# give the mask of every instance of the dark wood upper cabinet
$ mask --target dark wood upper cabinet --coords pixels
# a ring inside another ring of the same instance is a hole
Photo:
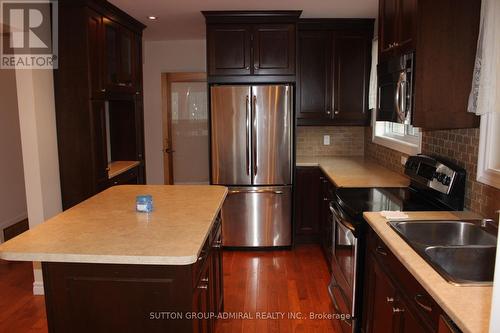
[[[207,27],[207,40],[208,58],[208,75],[250,75],[251,71],[250,67],[251,61],[251,29],[249,25],[236,25],[214,24]]]
[[[59,0],[59,68],[54,71],[54,82],[60,177],[63,208],[67,209],[114,184],[145,182],[142,90],[142,61],[141,46],[143,25],[118,8],[106,1],[91,0],[87,1]],[[135,161],[136,166],[121,176],[112,172],[110,177],[110,164],[117,161]]]
[[[223,82],[244,82],[248,83],[257,81],[261,82],[272,81],[271,77],[286,75],[293,77],[289,81],[294,81],[296,65],[295,61],[296,49],[296,23],[301,12],[302,11],[203,11],[207,25],[207,69],[210,82],[218,82],[217,77]]]
[[[298,43],[298,100],[297,125],[336,125],[365,126],[368,121],[367,101],[371,54],[371,41],[373,33],[373,20],[363,19],[357,20],[335,19],[304,19],[299,22]]]
[[[397,38],[397,24],[398,20],[397,11],[397,3],[401,0],[379,0],[379,48],[381,55],[391,50],[393,45]]]
[[[329,31],[303,31],[299,32],[299,50],[298,54],[300,86],[299,103],[300,107],[298,119],[302,119],[323,120],[328,121],[331,117],[332,102],[331,79],[331,68],[332,64],[331,57],[331,35]]]
[[[104,28],[104,69],[105,87],[106,91],[131,92],[135,92],[137,87],[136,76],[136,68],[135,63],[137,54],[135,50],[137,45],[135,41],[137,35],[125,27],[107,18],[103,18]]]
[[[296,37],[295,28],[295,24],[267,24],[265,25],[255,25],[253,32],[253,73],[256,75],[290,75],[295,74],[295,43]]]
[[[467,112],[468,99],[470,94],[479,28],[480,8],[481,1],[457,0],[379,0],[379,61],[411,52],[415,52],[414,85],[414,103],[412,119],[413,126],[430,130],[441,129],[471,128],[479,126],[479,117]]]
[[[417,0],[380,0],[379,5],[379,46],[380,58],[383,59],[393,54],[402,53],[414,50],[415,46],[416,32],[417,4]]]
[[[334,34],[333,51],[334,55],[333,78],[333,121],[340,124],[353,125],[366,125],[368,114],[367,100],[370,68],[370,62],[368,36],[363,34],[343,32]]]

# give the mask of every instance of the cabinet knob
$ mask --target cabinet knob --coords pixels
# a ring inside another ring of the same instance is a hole
[[[250,66],[248,66],[244,69],[249,70],[250,68]]]
[[[140,91],[136,91],[136,95],[140,95]]]
[[[257,70],[259,69],[259,66],[258,65],[254,65],[254,69]]]
[[[334,113],[336,115],[338,115],[340,112],[337,110],[335,110]]]
[[[105,93],[106,91],[106,89],[101,89],[101,92]]]
[[[327,115],[330,115],[331,113],[330,109],[329,111],[328,109],[326,112]]]

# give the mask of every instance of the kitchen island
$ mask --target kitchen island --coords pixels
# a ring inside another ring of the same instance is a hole
[[[205,332],[214,323],[213,317],[223,308],[221,234],[219,213],[228,190],[220,186],[150,186],[135,185],[113,187],[52,218],[33,229],[1,245],[0,259],[22,261],[42,261],[49,332]],[[152,194],[154,209],[152,213],[139,213],[135,211],[135,197],[142,194]]]

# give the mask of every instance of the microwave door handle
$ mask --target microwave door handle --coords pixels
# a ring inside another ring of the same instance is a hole
[[[400,96],[401,104],[401,111],[403,118],[403,123],[405,123],[407,119],[408,110],[407,109],[407,83],[408,85],[406,72],[402,73],[403,78],[401,84],[401,98]]]
[[[401,104],[400,99],[401,101],[401,82],[402,84],[404,74],[400,73],[397,84],[396,85],[396,94],[395,92],[394,102],[396,110],[396,114],[399,122],[403,123],[404,121],[404,115],[402,111],[400,106]]]

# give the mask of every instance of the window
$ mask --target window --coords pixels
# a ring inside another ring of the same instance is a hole
[[[376,121],[376,113],[374,109],[372,116],[373,121],[372,124],[373,131],[372,138],[373,142],[398,151],[411,155],[417,154],[421,152],[421,133],[419,129],[410,125],[384,121]]]
[[[478,167],[477,178],[478,181],[495,187],[500,189],[500,113],[488,113],[481,116],[480,135]]]

